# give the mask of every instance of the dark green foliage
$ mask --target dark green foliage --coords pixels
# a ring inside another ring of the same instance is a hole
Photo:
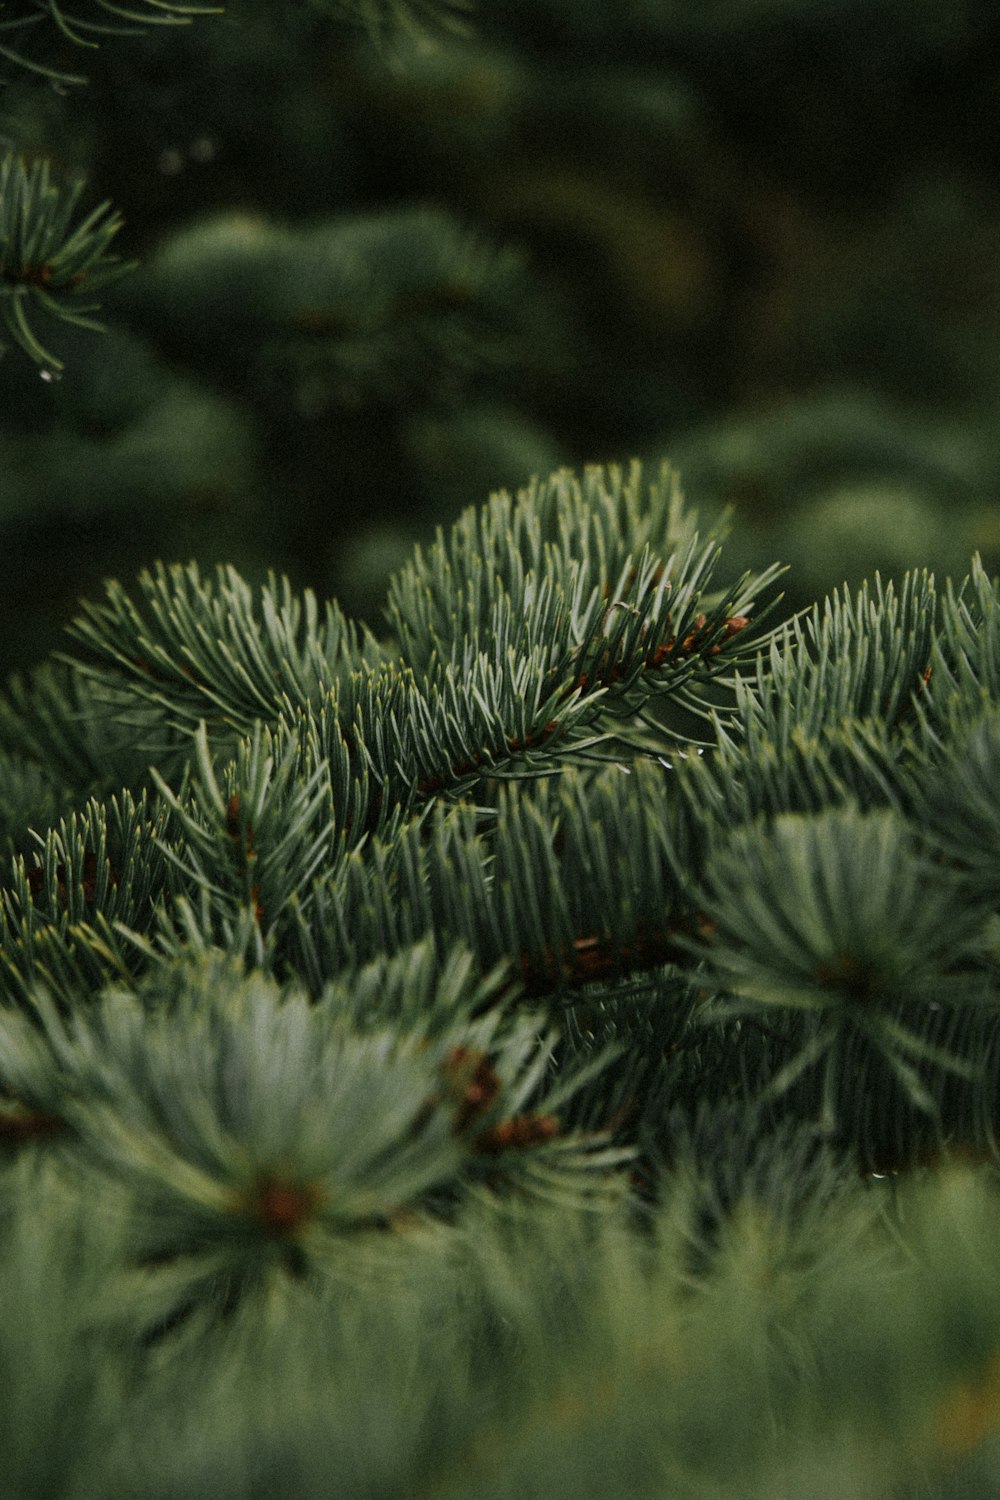
[[[97,48],[101,37],[137,35],[143,28],[184,24],[191,16],[209,13],[211,7],[172,0],[129,0],[129,4],[120,4],[115,0],[87,0],[84,14],[66,12],[55,0],[19,0],[6,9],[0,31],[5,37],[0,53],[4,63],[45,76],[58,86],[84,83],[86,79],[46,60],[45,54],[64,49],[66,42],[78,49]]]
[[[0,697],[0,1494],[44,1500],[572,1497],[929,1500],[998,1495],[1000,1300],[997,1292],[1000,658],[996,480],[992,9],[978,0],[714,0],[607,7],[570,0],[315,0],[290,9],[259,0],[186,29],[187,8],[111,5],[75,17],[42,0],[0,18],[0,56],[29,43],[0,102],[0,283],[13,349],[0,365],[0,514],[12,660],[31,666]],[[74,300],[118,273],[105,252],[120,223],[103,205],[74,229],[79,169],[131,216],[121,244],[144,265],[108,292],[105,336]],[[89,56],[92,88],[63,116],[66,61],[100,34],[159,27]],[[964,187],[948,187],[949,150],[929,147],[934,117],[952,107]],[[85,594],[55,657],[36,608]],[[701,532],[662,451],[676,450],[713,521]],[[650,461],[572,469],[563,460],[632,451]],[[24,61],[55,87],[28,92]]]
[[[50,180],[47,163],[35,163],[30,169],[7,153],[0,157],[0,327],[38,364],[49,367],[43,372],[50,381],[63,364],[40,344],[29,319],[28,310],[46,312],[65,322],[95,329],[102,327],[87,315],[96,310],[96,304],[77,301],[122,275],[123,270],[106,251],[121,227],[121,219],[109,212],[110,204],[102,204],[78,223],[72,221],[83,187],[82,181],[61,192]]]
[[[441,0],[359,0],[276,8],[267,0],[242,0],[228,15],[141,30],[96,49],[41,45],[55,21],[38,7],[39,54],[91,79],[64,98],[15,68],[0,101],[0,137],[25,159],[51,158],[53,183],[87,174],[93,196],[125,211],[120,250],[142,266],[102,297],[109,347],[53,318],[34,332],[68,376],[46,384],[13,352],[0,365],[0,523],[10,584],[3,648],[8,665],[30,665],[57,643],[58,627],[108,574],[129,578],[154,557],[233,564],[255,582],[273,567],[375,623],[386,577],[435,526],[496,487],[559,467],[640,452],[652,465],[668,454],[706,515],[734,506],[734,572],[788,558],[795,606],[878,571],[887,579],[926,565],[959,576],[976,550],[992,570],[1000,553],[992,496],[1000,469],[996,439],[995,14],[987,1],[682,5],[661,0],[620,8],[555,0],[464,8]],[[187,19],[143,4],[142,15]]]
[[[82,656],[11,690],[0,717],[7,753],[39,768],[3,784],[12,856],[2,894],[0,1048],[0,1251],[11,1296],[48,1309],[25,1369],[34,1401],[5,1457],[13,1492],[89,1497],[190,1492],[301,1497],[346,1483],[351,1494],[603,1494],[625,1474],[632,1494],[787,1493],[821,1470],[829,1493],[887,1495],[911,1482],[941,1496],[994,1427],[1000,1312],[988,1278],[996,1227],[997,919],[991,812],[999,743],[991,698],[1000,587],[980,569],[939,596],[926,573],[841,593],[777,630],[765,620],[776,571],[725,584],[725,548],[700,536],[667,471],[648,482],[638,467],[558,474],[466,513],[392,580],[385,641],[274,578],[256,595],[236,572],[163,567],[85,607],[73,631]],[[30,1337],[16,1316],[0,1336],[3,1369]],[[75,1415],[58,1445],[46,1440],[55,1405]],[[34,836],[22,822],[29,806],[54,813]],[[673,711],[685,700],[703,712],[685,732]],[[28,1266],[24,1235],[38,1222],[38,1265]]]

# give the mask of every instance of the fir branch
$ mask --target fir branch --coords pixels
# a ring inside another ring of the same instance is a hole
[[[816,813],[833,806],[855,805],[865,810],[886,806],[910,813],[916,798],[917,758],[908,742],[879,720],[846,720],[823,726],[811,737],[804,728],[783,717],[775,726],[785,737],[778,743],[767,737],[760,718],[750,717],[745,737],[717,722],[717,743],[698,755],[677,751],[662,759],[671,767],[679,805],[683,809],[692,854],[699,870],[723,830],[786,813]]]
[[[45,983],[64,1006],[71,1007],[101,982],[130,974],[137,963],[114,929],[121,924],[141,933],[151,927],[155,908],[166,883],[166,866],[157,844],[167,821],[163,809],[153,809],[145,793],[137,799],[125,791],[105,804],[91,799],[80,813],[73,812],[43,836],[35,835],[38,847],[30,864],[21,856],[12,861],[9,882],[0,889],[0,985],[5,999],[31,1005],[35,983]]]
[[[334,601],[327,602],[322,612],[312,591],[295,596],[286,579],[269,578],[256,609],[252,591],[233,568],[218,568],[214,581],[203,580],[196,565],[166,567],[159,564],[139,576],[145,614],[116,581],[107,583],[105,604],[87,603],[69,631],[87,652],[78,669],[93,678],[120,711],[146,727],[166,723],[190,732],[202,719],[245,734],[260,720],[273,722],[283,710],[301,708],[318,701],[341,679],[381,660],[382,653],[368,631],[350,624]],[[137,712],[143,704],[152,712]]]
[[[27,765],[36,766],[59,787],[60,794],[79,802],[89,796],[103,796],[125,786],[137,791],[148,778],[149,756],[141,749],[136,731],[125,725],[96,682],[74,667],[48,660],[27,677],[11,677],[0,696],[0,744]],[[161,767],[165,759],[175,763],[181,751],[186,759],[190,736],[170,738],[160,733]]]
[[[378,726],[380,708],[397,700],[395,674],[362,672],[354,675],[315,704],[280,717],[274,729],[275,750],[279,760],[290,754],[295,763],[294,777],[297,782],[308,781],[321,767],[325,801],[319,819],[328,830],[334,859],[340,850],[358,846],[372,834],[391,841],[403,819],[412,811],[391,774],[377,771],[381,757],[371,752],[362,736],[362,725]],[[377,732],[369,735],[379,747]]]
[[[932,1111],[934,1102],[914,1063],[928,1060],[940,1068],[968,1075],[970,1065],[930,1042],[923,1033],[929,1007],[994,1004],[993,992],[981,963],[983,910],[968,902],[963,882],[932,862],[903,818],[888,808],[864,814],[849,805],[810,816],[782,815],[768,828],[759,825],[736,831],[708,864],[704,905],[712,924],[704,952],[704,981],[716,984],[726,998],[707,1014],[752,1014],[771,1007],[808,1013],[816,1022],[768,1086],[778,1096],[808,1070],[824,1061],[821,1123],[832,1131],[846,1035],[859,1032],[886,1061],[906,1096],[917,1106]]]
[[[938,605],[932,577],[924,572],[906,574],[898,591],[892,580],[884,584],[877,575],[872,589],[866,581],[854,595],[845,588],[841,595],[832,595],[802,618],[791,621],[758,660],[755,674],[745,677],[739,692],[739,715],[747,731],[779,745],[788,744],[794,734],[814,737],[826,726],[846,720],[872,719],[897,728],[911,712],[930,681],[934,638],[938,623]]]
[[[995,704],[989,704],[975,719],[970,716],[978,692],[971,703],[966,699],[956,728],[936,754],[922,763],[915,778],[920,789],[915,812],[933,845],[948,864],[966,874],[967,901],[980,907],[985,914],[996,911],[1000,902],[1000,812],[996,794],[1000,776],[1000,715]],[[946,705],[954,712],[954,703]]]
[[[59,44],[66,42],[81,48],[96,48],[101,37],[139,35],[147,27],[188,24],[193,16],[219,13],[221,7],[190,3],[186,0],[90,0],[94,12],[89,15],[71,14],[56,0],[15,0],[6,5],[4,18],[0,23],[0,35],[14,35],[18,46],[0,45],[0,57],[58,85],[87,83],[85,77],[42,61],[37,54],[50,40]]]
[[[38,364],[49,370],[62,370],[62,362],[39,342],[28,319],[31,308],[62,322],[99,330],[103,326],[90,316],[99,304],[79,301],[125,274],[130,269],[107,252],[123,221],[105,201],[74,226],[73,217],[84,188],[82,180],[64,189],[50,182],[48,163],[41,161],[28,166],[8,151],[0,159],[0,328]]]
[[[632,557],[645,550],[668,554],[692,540],[697,518],[685,511],[675,474],[664,464],[656,480],[643,488],[641,466],[635,461],[626,472],[618,466],[587,466],[581,478],[565,468],[543,480],[535,479],[515,496],[504,490],[493,494],[485,506],[469,506],[446,534],[440,529],[431,549],[415,548],[413,560],[390,580],[386,616],[414,671],[426,671],[445,643],[460,641],[488,629],[498,593],[510,599],[514,619],[531,613],[542,581],[572,601],[577,578],[605,593]]]
[[[973,559],[971,572],[956,589],[949,579],[942,605],[940,630],[934,645],[929,700],[921,717],[925,728],[945,733],[966,727],[978,717],[984,705],[1000,696],[1000,581],[989,579],[977,554]]]
[[[441,539],[425,567],[420,557],[390,591],[388,614],[400,637],[402,657],[394,662],[331,603],[321,626],[314,596],[293,597],[286,581],[263,589],[259,619],[249,590],[233,570],[220,570],[213,588],[193,568],[158,568],[140,577],[145,612],[115,583],[109,584],[104,606],[86,605],[71,632],[88,653],[79,666],[138,725],[164,719],[175,729],[209,715],[214,723],[246,733],[255,721],[315,705],[336,687],[341,731],[380,779],[396,782],[398,800],[464,792],[486,777],[547,773],[594,751],[609,736],[629,740],[628,719],[657,697],[702,706],[706,685],[738,668],[759,646],[744,612],[774,573],[746,579],[715,599],[705,594],[718,549],[691,534],[665,562],[646,549],[636,561],[626,549],[625,527],[642,508],[641,473],[636,465],[627,483],[611,470],[603,506],[587,518],[604,476],[595,469],[582,486],[565,473],[552,477],[539,517],[532,517],[535,491],[523,495],[514,511],[500,496],[483,515],[481,534],[468,515],[456,526],[449,551]],[[668,537],[688,535],[688,521],[665,477],[653,500]],[[436,636],[453,584],[467,607],[453,612],[447,636]],[[524,569],[525,555],[546,557],[546,577]],[[558,532],[562,551],[549,554],[542,540],[546,528]],[[606,573],[610,555],[616,554],[617,572]]]
[[[316,990],[327,1006],[361,1030],[399,1024],[407,1028],[424,1028],[428,1036],[444,1035],[465,1017],[478,1015],[504,1004],[509,998],[509,977],[505,963],[484,974],[470,949],[457,944],[438,953],[438,945],[429,939],[412,944],[393,955],[383,954],[360,966],[346,967]]]
[[[446,1213],[472,1182],[545,1193],[576,1190],[577,1202],[613,1190],[608,1176],[629,1154],[592,1135],[564,1136],[555,1111],[604,1063],[601,1058],[549,1082],[554,1035],[532,1014],[509,1015],[495,1007],[471,1021],[466,1004],[456,1010],[454,988],[470,975],[468,963],[451,962],[444,979],[453,992],[432,1000],[431,1011],[450,1015],[444,1027],[416,1018],[410,1025],[388,1028],[379,1016],[365,1015],[343,982],[311,1003],[299,989],[284,991],[258,973],[244,976],[238,963],[218,952],[162,965],[137,994],[118,989],[65,1019],[41,993],[36,1010],[45,1043],[18,1013],[0,1013],[7,1090],[65,1120],[87,1158],[134,1191],[143,1255],[159,1262],[196,1252],[228,1267],[235,1284],[251,1283],[272,1265],[299,1274],[335,1259],[341,1236],[392,1228],[401,1215],[422,1207]],[[391,995],[414,976],[433,994],[432,953],[428,950],[383,966],[380,977]]]
[[[588,652],[605,656],[608,677],[636,651],[632,636],[646,639],[646,666],[662,667],[669,657],[712,656],[713,647],[740,634],[721,620],[743,618],[757,595],[773,581],[775,570],[742,584],[728,594],[719,627],[696,623],[720,549],[716,534],[699,543],[695,516],[684,509],[674,473],[664,464],[658,477],[644,486],[641,464],[633,461],[627,472],[616,466],[585,468],[582,477],[564,469],[511,495],[501,490],[483,507],[471,507],[426,553],[418,546],[413,561],[390,581],[386,614],[405,659],[421,681],[471,644],[499,639],[521,650],[550,637],[555,626],[580,656],[577,675],[588,672]],[[711,600],[716,612],[723,601]]]
[[[653,699],[665,699],[707,713],[708,685],[731,675],[767,642],[751,625],[750,610],[781,569],[740,579],[733,588],[711,596],[707,590],[720,553],[717,541],[700,542],[667,468],[645,494],[637,462],[626,475],[619,469],[588,468],[581,479],[564,470],[512,497],[501,491],[482,511],[470,510],[425,555],[418,547],[414,561],[391,581],[386,615],[420,686],[438,687],[452,674],[461,680],[485,651],[515,678],[525,658],[548,670],[533,691],[562,695],[602,733],[630,742],[627,720],[644,713]],[[561,716],[554,711],[528,729],[537,744],[541,729],[547,746],[555,742]],[[490,740],[471,751],[493,763]],[[510,737],[520,746],[526,739],[521,731]],[[666,731],[656,725],[661,746]],[[461,764],[471,770],[469,754]]]
[[[596,693],[586,697],[561,683],[553,687],[547,651],[519,657],[510,649],[505,656],[489,657],[484,651],[458,666],[450,665],[427,691],[414,687],[403,695],[398,719],[392,721],[396,736],[392,765],[405,786],[425,798],[444,792],[453,796],[469,790],[486,778],[522,777],[545,774],[582,757],[603,743],[607,736],[593,732]]]
[[[343,848],[336,824],[321,815],[328,810],[331,793],[330,765],[319,760],[302,776],[302,746],[287,734],[278,741],[258,725],[252,737],[240,741],[236,757],[217,777],[203,724],[195,737],[195,774],[176,794],[154,770],[153,777],[165,805],[173,812],[171,838],[160,843],[163,854],[179,871],[178,895],[201,891],[210,899],[213,926],[221,939],[230,938],[242,911],[251,911],[259,933],[258,963],[263,960],[267,935],[293,894],[306,889],[321,864],[331,865]]]
[[[640,762],[628,776],[620,767],[608,767],[596,776],[568,768],[553,787],[543,782],[503,788],[486,838],[475,808],[439,806],[426,819],[402,825],[391,843],[376,838],[345,858],[339,868],[289,904],[286,960],[316,988],[344,967],[365,962],[424,938],[468,945],[484,972],[505,960],[531,996],[549,995],[687,960],[689,934],[695,926],[682,822],[671,811],[662,768]]]

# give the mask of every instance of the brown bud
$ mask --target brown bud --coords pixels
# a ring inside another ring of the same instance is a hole
[[[271,1235],[277,1238],[289,1237],[297,1233],[313,1215],[321,1202],[322,1195],[318,1184],[289,1182],[271,1173],[257,1179],[247,1191],[238,1195],[234,1205],[237,1211],[253,1218]]]
[[[559,1123],[553,1115],[523,1115],[503,1122],[480,1133],[474,1141],[476,1151],[486,1155],[496,1155],[511,1149],[525,1149],[551,1140],[559,1134]]]
[[[450,1050],[442,1065],[442,1071],[449,1096],[456,1101],[454,1128],[457,1134],[465,1129],[471,1120],[484,1113],[492,1107],[500,1091],[501,1081],[484,1052],[460,1045]]]

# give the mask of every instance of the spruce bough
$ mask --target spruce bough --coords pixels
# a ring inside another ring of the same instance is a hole
[[[926,573],[841,594],[790,622],[774,623],[779,571],[728,579],[721,534],[700,535],[668,468],[648,479],[636,466],[559,473],[466,513],[389,583],[384,639],[274,578],[256,595],[234,571],[164,566],[82,608],[70,652],[10,687],[0,708],[1,810],[9,855],[0,908],[0,1023],[2,1492],[26,1496],[437,1496],[791,1494],[990,1494],[1000,1415],[996,1091],[1000,590],[979,568],[940,595]]]

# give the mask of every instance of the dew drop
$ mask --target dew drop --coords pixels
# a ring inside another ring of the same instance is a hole
[[[45,368],[40,371],[40,378],[47,383],[51,383],[58,382],[62,377],[62,372],[53,369]]]

